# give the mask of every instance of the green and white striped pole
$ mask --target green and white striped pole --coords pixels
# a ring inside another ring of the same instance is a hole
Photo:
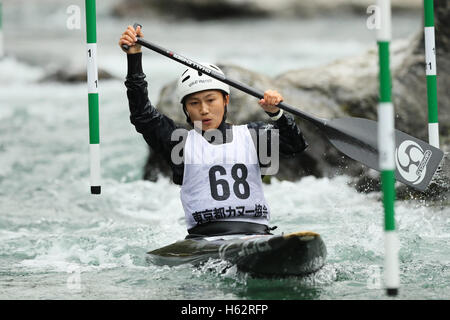
[[[428,99],[428,122],[429,144],[439,149],[439,137],[438,114],[437,91],[437,75],[436,62],[435,39],[434,14],[434,0],[424,0],[424,30],[425,46],[426,68],[427,95]]]
[[[0,1],[0,60],[4,55],[3,37],[3,23],[2,18],[3,14],[2,7],[2,1]]]
[[[87,48],[87,78],[88,92],[89,114],[89,128],[90,150],[90,176],[91,194],[101,194],[100,173],[100,149],[99,116],[98,78],[97,55],[97,51],[96,12],[96,4],[95,0],[85,0],[86,18]]]
[[[395,162],[394,158],[395,148],[394,109],[391,97],[390,51],[389,49],[391,38],[391,4],[390,0],[378,0],[378,7],[380,11],[381,24],[377,32],[377,39],[379,55],[379,83],[378,130],[379,163],[381,171],[381,178],[383,197],[383,203],[385,215],[384,223],[385,231],[385,238],[384,284],[388,295],[397,295],[399,286],[399,262],[398,258],[399,242],[395,227],[394,202],[395,204]]]

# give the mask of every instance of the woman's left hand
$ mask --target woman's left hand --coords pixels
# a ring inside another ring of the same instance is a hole
[[[272,113],[277,113],[280,109],[276,106],[283,101],[283,96],[282,98],[281,94],[274,90],[268,90],[264,92],[264,98],[260,100],[259,101],[260,106],[266,111]]]

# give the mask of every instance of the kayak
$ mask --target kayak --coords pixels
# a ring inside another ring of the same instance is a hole
[[[146,260],[150,263],[157,265],[177,266],[183,264],[201,265],[210,259],[220,259],[225,260],[236,266],[238,270],[258,276],[304,276],[318,271],[325,263],[327,251],[324,243],[319,234],[307,231],[287,234],[275,235],[232,235],[194,238],[182,240],[147,253]]]

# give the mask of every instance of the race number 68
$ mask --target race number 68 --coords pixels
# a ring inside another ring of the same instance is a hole
[[[230,196],[230,187],[228,182],[224,179],[218,179],[217,172],[219,176],[226,176],[227,174],[226,169],[222,166],[216,165],[211,167],[209,171],[209,176],[211,195],[214,200],[220,201],[227,200]],[[231,176],[234,180],[233,187],[234,194],[240,199],[245,199],[249,198],[250,194],[250,187],[246,179],[248,175],[248,171],[247,167],[243,164],[235,164],[231,169]],[[222,194],[219,194],[219,185],[222,190]],[[240,186],[242,186],[242,192]]]

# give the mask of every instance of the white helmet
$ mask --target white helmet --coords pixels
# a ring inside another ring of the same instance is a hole
[[[187,68],[183,73],[178,80],[176,92],[178,101],[182,104],[185,97],[190,94],[206,90],[221,90],[230,95],[230,88],[228,85],[192,68]],[[204,66],[210,68],[223,75],[224,75],[223,71],[215,65],[210,63],[200,63]]]

